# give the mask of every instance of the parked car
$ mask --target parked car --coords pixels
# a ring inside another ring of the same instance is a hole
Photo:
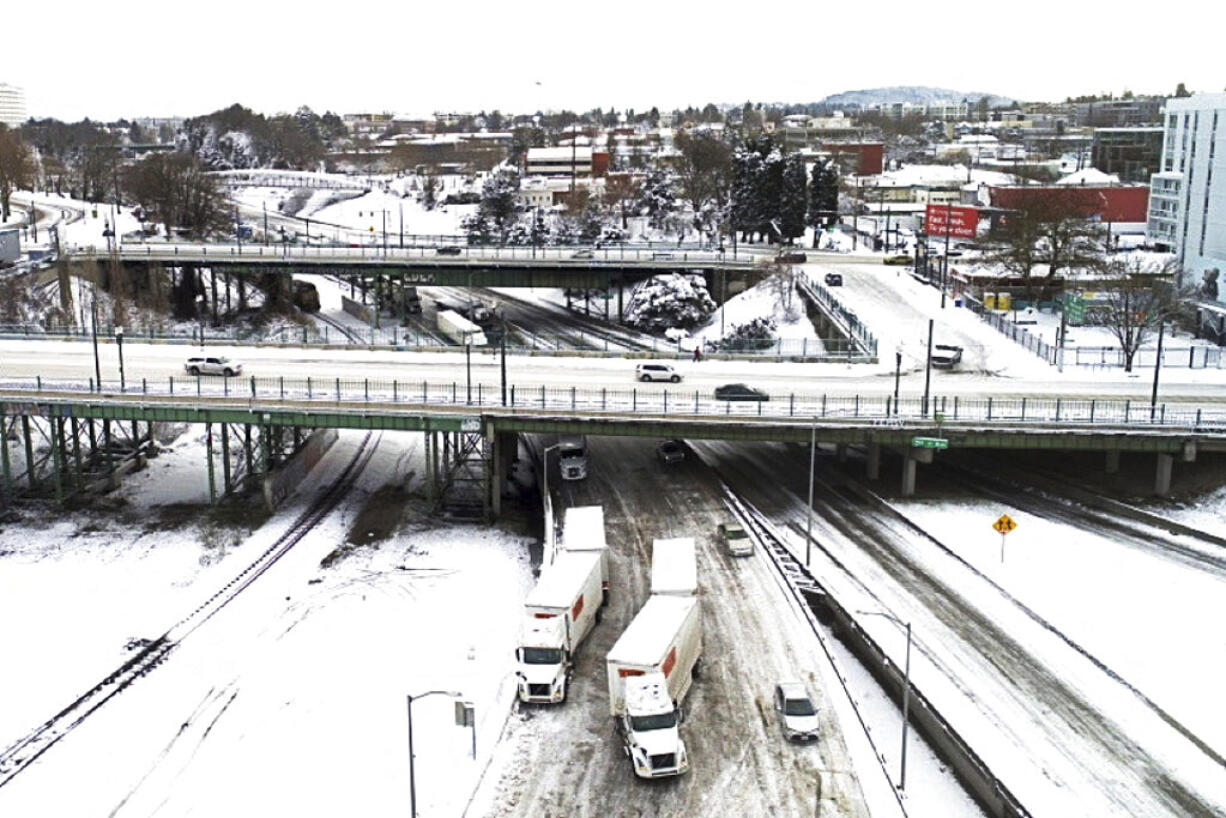
[[[825,275],[824,279],[826,286],[843,286],[843,278],[840,273],[830,272]]]
[[[595,258],[593,249],[580,249],[571,254],[571,259],[591,259]]]
[[[905,254],[897,254],[888,256],[883,259],[882,263],[886,265],[908,265],[912,264],[913,260],[912,256]]]
[[[819,736],[818,712],[803,684],[797,681],[783,681],[775,686],[774,699],[774,708],[778,716],[783,734],[788,740],[803,741],[816,740]]]
[[[731,556],[751,556],[754,548],[753,542],[748,533],[739,523],[720,523],[717,527],[717,535]]]
[[[963,351],[963,347],[954,345],[935,344],[931,356],[930,361],[932,368],[947,369],[951,369],[956,365],[961,362]]]
[[[462,248],[458,246],[443,246],[437,248],[436,253],[439,255],[457,256],[462,254]]]
[[[226,357],[196,356],[188,359],[185,363],[184,368],[187,373],[194,376],[205,375],[221,375],[228,377],[239,375],[244,371],[242,363]]]
[[[686,450],[684,444],[678,440],[665,440],[657,446],[656,453],[659,460],[665,465],[669,465],[683,462],[686,457]]]
[[[681,381],[682,377],[673,367],[667,364],[645,363],[636,365],[635,375],[637,380],[645,382],[662,380],[677,383]]]
[[[714,396],[717,400],[738,401],[769,401],[769,395],[765,392],[748,386],[742,383],[720,385],[715,389]]]
[[[669,252],[652,252],[652,260],[670,260],[674,257],[673,253]]]
[[[795,263],[805,263],[807,260],[807,254],[800,251],[784,251],[777,254],[775,258],[775,263],[784,263],[788,264]]]

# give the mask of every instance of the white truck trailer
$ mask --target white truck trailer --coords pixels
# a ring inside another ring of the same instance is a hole
[[[684,774],[689,768],[687,752],[679,731],[682,716],[681,705],[692,684],[702,651],[701,617],[697,598],[653,594],[607,655],[607,671],[611,712],[635,774],[645,779]]]
[[[439,332],[453,342],[460,345],[485,346],[489,342],[479,326],[456,312],[449,310],[440,310],[436,317]]]
[[[606,539],[602,506],[577,506],[568,508],[564,511],[562,537],[559,551],[580,552],[598,552],[601,556],[602,584],[606,598],[609,592],[609,552]]]
[[[545,568],[536,585],[525,600],[525,616],[516,653],[519,700],[523,702],[558,703],[566,700],[576,650],[600,619],[604,596],[602,585],[602,555],[594,552],[559,553],[553,563]]]
[[[697,596],[698,590],[695,539],[687,538],[661,539],[654,540],[651,564],[651,593],[688,597]]]

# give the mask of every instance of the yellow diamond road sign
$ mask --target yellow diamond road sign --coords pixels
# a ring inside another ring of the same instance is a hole
[[[1007,514],[1004,514],[993,523],[993,528],[1003,535],[1009,533],[1017,527],[1017,523]]]

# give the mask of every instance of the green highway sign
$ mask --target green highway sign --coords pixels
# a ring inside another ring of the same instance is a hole
[[[927,437],[913,437],[911,441],[911,446],[917,448],[947,449],[949,445],[948,439]]]

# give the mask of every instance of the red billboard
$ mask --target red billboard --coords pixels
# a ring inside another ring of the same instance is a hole
[[[962,238],[975,238],[978,222],[978,209],[974,207],[927,204],[925,216],[925,230],[928,236],[948,236]]]

